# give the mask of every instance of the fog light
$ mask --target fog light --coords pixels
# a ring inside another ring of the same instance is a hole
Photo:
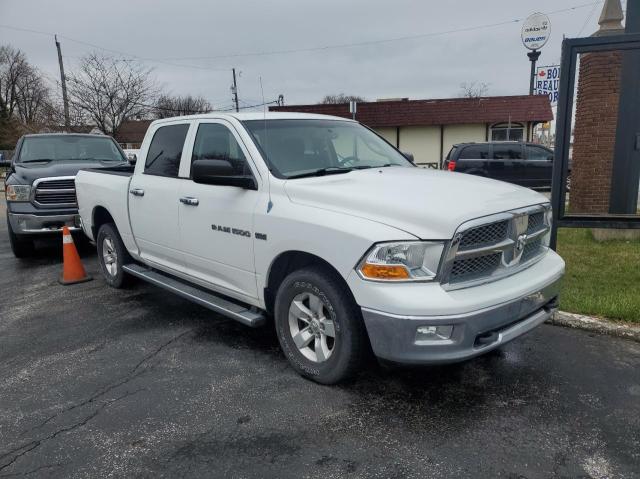
[[[435,341],[448,340],[451,338],[453,330],[453,325],[438,325],[436,326],[422,326],[417,328],[416,337],[416,342],[425,341]]]

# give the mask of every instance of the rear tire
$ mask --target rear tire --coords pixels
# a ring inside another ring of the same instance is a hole
[[[321,384],[335,384],[351,377],[361,369],[367,356],[368,346],[368,339],[360,310],[341,279],[328,268],[313,266],[290,273],[284,280],[277,291],[274,316],[277,335],[282,349],[293,368],[301,375]]]
[[[15,234],[12,229],[8,216],[7,217],[7,225],[11,249],[15,257],[20,258],[24,258],[32,256],[35,250],[33,240],[29,237]]]
[[[96,239],[97,251],[100,267],[106,282],[112,287],[118,289],[126,287],[129,283],[131,278],[123,269],[124,264],[131,262],[131,258],[124,245],[115,225],[112,223],[108,223],[101,226]]]

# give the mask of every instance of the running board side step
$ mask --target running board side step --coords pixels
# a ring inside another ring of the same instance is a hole
[[[228,300],[212,292],[202,290],[174,277],[159,271],[145,267],[135,263],[131,263],[123,265],[123,270],[128,273],[143,280],[172,292],[184,298],[211,310],[218,313],[240,322],[251,327],[257,327],[263,325],[266,320],[265,314],[253,307],[247,307]]]

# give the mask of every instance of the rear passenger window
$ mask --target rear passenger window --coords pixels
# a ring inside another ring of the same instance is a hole
[[[474,145],[472,146],[468,146],[464,148],[460,154],[459,159],[489,159],[489,147],[486,145]]]
[[[527,159],[534,161],[551,161],[554,155],[549,151],[541,147],[533,146],[527,146]]]
[[[494,145],[493,150],[493,159],[498,160],[517,160],[522,159],[522,149],[520,145]]]
[[[192,161],[206,159],[220,159],[229,161],[234,168],[235,174],[240,175],[250,174],[244,153],[235,138],[233,134],[226,126],[216,123],[201,123],[198,128],[192,155]]]
[[[189,128],[189,124],[181,124],[177,125],[171,125],[158,128],[153,137],[146,159],[144,173],[153,175],[171,177],[178,177],[178,172],[183,148],[186,136]]]

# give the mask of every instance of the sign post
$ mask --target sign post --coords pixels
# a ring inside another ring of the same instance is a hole
[[[542,13],[534,13],[527,18],[523,25],[521,33],[521,38],[524,46],[531,51],[526,54],[531,62],[529,94],[533,96],[534,90],[534,84],[536,73],[536,63],[541,53],[539,50],[546,44],[550,36],[550,22],[548,17]]]

